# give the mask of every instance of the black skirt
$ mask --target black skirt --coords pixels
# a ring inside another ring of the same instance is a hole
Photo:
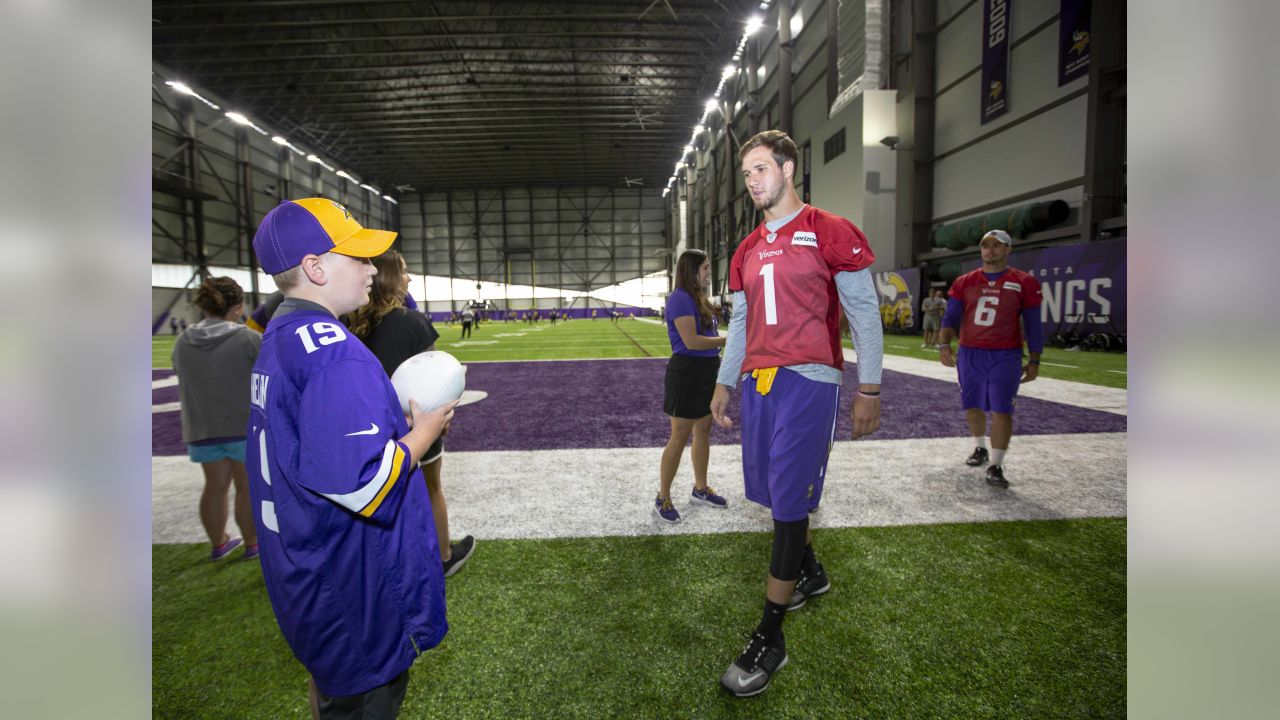
[[[666,370],[664,384],[664,411],[666,415],[688,419],[700,419],[710,414],[710,402],[714,391],[720,360],[719,356],[696,356],[676,354],[671,357]]]

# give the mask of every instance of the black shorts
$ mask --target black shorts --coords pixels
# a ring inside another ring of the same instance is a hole
[[[671,357],[666,370],[664,384],[664,413],[670,416],[688,419],[700,419],[710,414],[710,402],[714,391],[720,360],[719,356],[696,356],[676,354]]]
[[[419,461],[421,466],[430,464],[441,457],[443,452],[443,436],[439,436],[433,443]]]

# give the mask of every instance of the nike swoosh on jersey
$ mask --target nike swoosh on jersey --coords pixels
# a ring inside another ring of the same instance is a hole
[[[852,254],[857,255],[861,253],[863,248],[857,247],[853,248],[852,249]]]
[[[371,428],[367,430],[350,433],[346,434],[347,437],[354,436],[370,435],[374,435],[378,433],[379,429],[376,423],[371,423]]]
[[[759,677],[765,673],[761,670],[745,678],[741,677],[737,678],[738,687],[745,687]]]

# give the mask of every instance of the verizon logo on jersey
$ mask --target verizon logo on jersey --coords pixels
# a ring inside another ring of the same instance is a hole
[[[815,233],[807,231],[797,231],[792,235],[791,245],[797,245],[813,247],[817,248],[817,239]]]
[[[1022,289],[1020,283],[1015,282],[1011,281],[1006,281],[1002,284],[1004,289],[1012,290],[1020,293]]]

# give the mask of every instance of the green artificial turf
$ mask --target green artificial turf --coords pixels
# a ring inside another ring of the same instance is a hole
[[[788,617],[785,628],[791,660],[762,696],[734,699],[718,688],[718,676],[746,643],[742,636],[759,620],[770,539],[768,533],[501,541],[481,539],[474,558],[447,586],[450,632],[441,645],[417,659],[401,717],[412,718],[714,718],[724,717],[833,718],[1123,717],[1126,709],[1126,522],[1123,518],[875,528],[817,529],[814,545],[833,583],[831,591]],[[153,714],[155,718],[306,717],[306,673],[291,655],[275,624],[255,561],[210,565],[204,545],[153,546]]]
[[[588,320],[551,325],[547,320],[534,325],[521,322],[487,322],[479,326],[468,339],[462,340],[460,324],[436,324],[441,336],[436,347],[451,353],[463,362],[529,360],[670,357],[670,347],[665,325],[641,320],[621,320],[617,324],[607,319]],[[1041,376],[1120,388],[1127,387],[1127,355],[1114,353],[1076,352],[1047,348],[1042,358]],[[920,336],[885,335],[886,353],[937,361],[937,350],[920,348]],[[173,336],[153,336],[153,368],[170,368]]]
[[[153,369],[172,369],[172,352],[177,336],[167,335],[152,336]]]

